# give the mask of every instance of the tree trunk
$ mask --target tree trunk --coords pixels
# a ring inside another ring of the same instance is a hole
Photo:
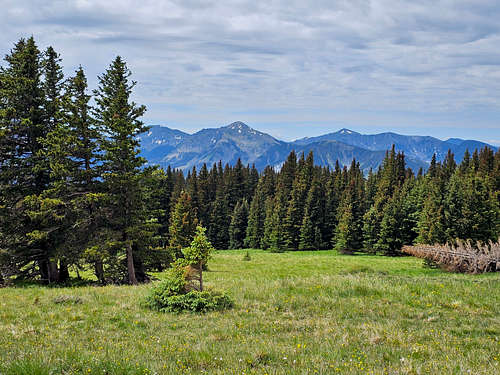
[[[59,281],[59,271],[58,266],[56,261],[52,260],[51,259],[48,263],[48,271],[49,269],[48,275],[49,283],[54,283],[52,282],[58,283]]]
[[[132,248],[133,252],[137,255],[134,257],[134,264],[136,279],[138,283],[145,283],[150,281],[150,279],[146,273],[144,264],[142,260],[137,254],[139,253],[139,250],[135,244]]]
[[[138,285],[135,273],[135,269],[134,264],[132,246],[129,240],[128,242],[127,240],[126,245],[127,266],[129,283],[132,285]]]
[[[202,269],[203,265],[202,263],[204,262],[200,261],[198,265],[199,273],[200,289],[200,291],[203,291],[203,279],[202,274],[203,270]]]
[[[103,264],[101,259],[97,259],[94,264],[95,274],[100,284],[104,285],[105,284],[104,273]]]
[[[60,282],[64,282],[68,281],[70,276],[69,273],[68,266],[65,260],[61,260],[59,264],[59,280]]]
[[[38,266],[41,279],[43,283],[47,283],[49,282],[49,278],[48,263],[46,260],[42,260],[38,261]]]

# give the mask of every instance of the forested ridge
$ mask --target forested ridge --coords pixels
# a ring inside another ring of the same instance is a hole
[[[69,79],[63,76],[60,57],[51,46],[41,53],[33,38],[17,41],[0,71],[0,283],[15,278],[32,278],[52,283],[66,282],[71,271],[91,270],[100,283],[135,283],[148,281],[148,271],[165,269],[192,241],[197,225],[206,226],[208,238],[216,249],[252,247],[274,251],[332,249],[348,253],[361,251],[396,256],[403,245],[415,243],[431,244],[463,239],[478,241],[498,240],[500,230],[500,153],[487,148],[467,152],[458,166],[451,151],[442,163],[433,159],[428,171],[413,171],[406,166],[404,153],[388,150],[382,167],[364,176],[356,159],[348,166],[319,167],[315,165],[313,154],[290,154],[279,171],[267,166],[260,174],[255,167],[238,162],[232,166],[221,162],[186,173],[170,168],[146,167],[146,161],[139,156],[140,146],[137,136],[148,129],[140,120],[146,109],[130,99],[135,84],[123,59],[117,57],[99,78],[97,88],[90,92],[84,70],[80,67]]]

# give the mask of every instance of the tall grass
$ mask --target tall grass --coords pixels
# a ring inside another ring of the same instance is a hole
[[[0,289],[0,374],[295,374],[500,374],[500,274],[468,275],[446,273],[438,269],[422,269],[421,260],[409,257],[395,259],[375,256],[343,256],[331,251],[272,254],[250,249],[251,261],[242,260],[245,251],[216,252],[206,274],[207,286],[230,291],[235,301],[234,309],[223,312],[170,314],[151,311],[141,305],[152,285],[63,288],[48,288],[33,286]]]

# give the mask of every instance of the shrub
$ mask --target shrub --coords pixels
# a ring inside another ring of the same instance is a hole
[[[213,248],[206,238],[204,228],[198,226],[196,235],[192,242],[190,247],[183,249],[184,258],[179,259],[172,264],[172,268],[167,274],[167,278],[155,286],[146,298],[145,303],[151,309],[163,312],[175,312],[190,311],[197,312],[218,311],[230,308],[233,304],[232,300],[227,294],[220,292],[203,290],[202,274],[203,268],[209,258]]]
[[[205,290],[201,291],[194,290],[186,292],[185,287],[186,285],[183,279],[176,280],[171,276],[153,288],[146,300],[146,305],[153,310],[164,312],[176,312],[189,311],[198,312],[219,311],[233,307],[233,302],[227,294],[222,292]]]

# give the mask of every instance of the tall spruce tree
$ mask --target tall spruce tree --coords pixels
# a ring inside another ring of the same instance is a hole
[[[364,208],[364,182],[361,171],[357,162],[354,159],[347,173],[347,184],[344,190],[339,208],[339,217],[333,244],[336,250],[348,253],[359,250],[363,247],[362,235]]]
[[[65,218],[60,224],[59,230],[61,239],[59,244],[61,263],[60,276],[69,276],[62,265],[78,264],[85,250],[101,242],[100,229],[105,218],[100,216],[101,212],[97,208],[102,202],[103,194],[98,192],[100,172],[98,165],[99,161],[99,149],[98,144],[100,133],[91,115],[91,110],[89,104],[90,97],[87,93],[87,81],[81,66],[76,72],[75,76],[68,79],[65,84],[65,94],[60,98],[56,96],[51,102],[59,101],[61,105],[52,110],[60,112],[54,126],[44,142],[46,146],[45,157],[50,166],[52,181],[46,195],[51,198],[60,200],[66,210],[64,214]],[[104,275],[100,257],[94,256],[95,268],[97,279],[104,283]]]
[[[19,276],[38,277],[45,281],[57,281],[57,270],[54,265],[48,229],[53,210],[41,212],[40,197],[50,183],[50,172],[43,156],[44,145],[43,141],[50,130],[43,79],[43,67],[42,56],[33,38],[26,39],[20,39],[15,45],[10,54],[5,57],[7,65],[0,69],[0,202],[3,208],[3,214],[9,218],[1,221],[3,227],[0,232],[10,234],[3,241],[4,250],[7,254],[11,274]]]
[[[108,244],[114,248],[116,256],[124,250],[126,257],[127,279],[130,284],[138,284],[135,266],[135,262],[140,261],[140,255],[137,250],[138,240],[148,234],[144,232],[148,217],[144,201],[144,189],[141,168],[145,165],[145,160],[139,156],[139,143],[137,136],[148,129],[140,120],[146,110],[145,106],[140,106],[130,100],[131,94],[136,82],[130,80],[131,73],[123,59],[118,55],[103,75],[99,76],[99,87],[94,91],[96,105],[94,113],[96,119],[106,136],[101,139],[101,147],[103,151],[103,179],[109,199],[112,215],[109,222],[110,228],[115,234]]]
[[[242,199],[236,206],[231,217],[231,222],[229,228],[229,249],[239,249],[244,247],[244,243],[246,232],[248,220],[248,215],[249,211],[248,204],[246,199]]]
[[[223,184],[220,184],[217,190],[216,196],[211,208],[210,215],[210,225],[208,234],[210,241],[216,249],[227,249],[229,246],[229,235],[230,215],[229,206],[225,189]]]
[[[284,239],[287,249],[297,250],[299,247],[299,243],[300,239],[299,235],[304,216],[304,211],[307,195],[311,182],[313,176],[314,166],[313,154],[310,152],[307,157],[307,159],[304,158],[303,152],[298,163],[297,170],[290,194],[290,199],[287,206],[286,215],[283,220],[284,230]]]
[[[325,245],[322,234],[322,229],[324,225],[325,214],[324,210],[325,204],[325,199],[324,192],[321,187],[320,176],[315,176],[312,181],[305,204],[304,216],[300,230],[300,235],[299,250],[309,250],[313,249],[317,250],[325,247]]]
[[[266,167],[261,176],[257,184],[250,206],[245,242],[245,246],[253,248],[258,248],[262,246],[262,240],[264,236],[264,224],[266,217],[266,201],[270,198],[274,196],[275,174],[274,170],[270,167]]]

